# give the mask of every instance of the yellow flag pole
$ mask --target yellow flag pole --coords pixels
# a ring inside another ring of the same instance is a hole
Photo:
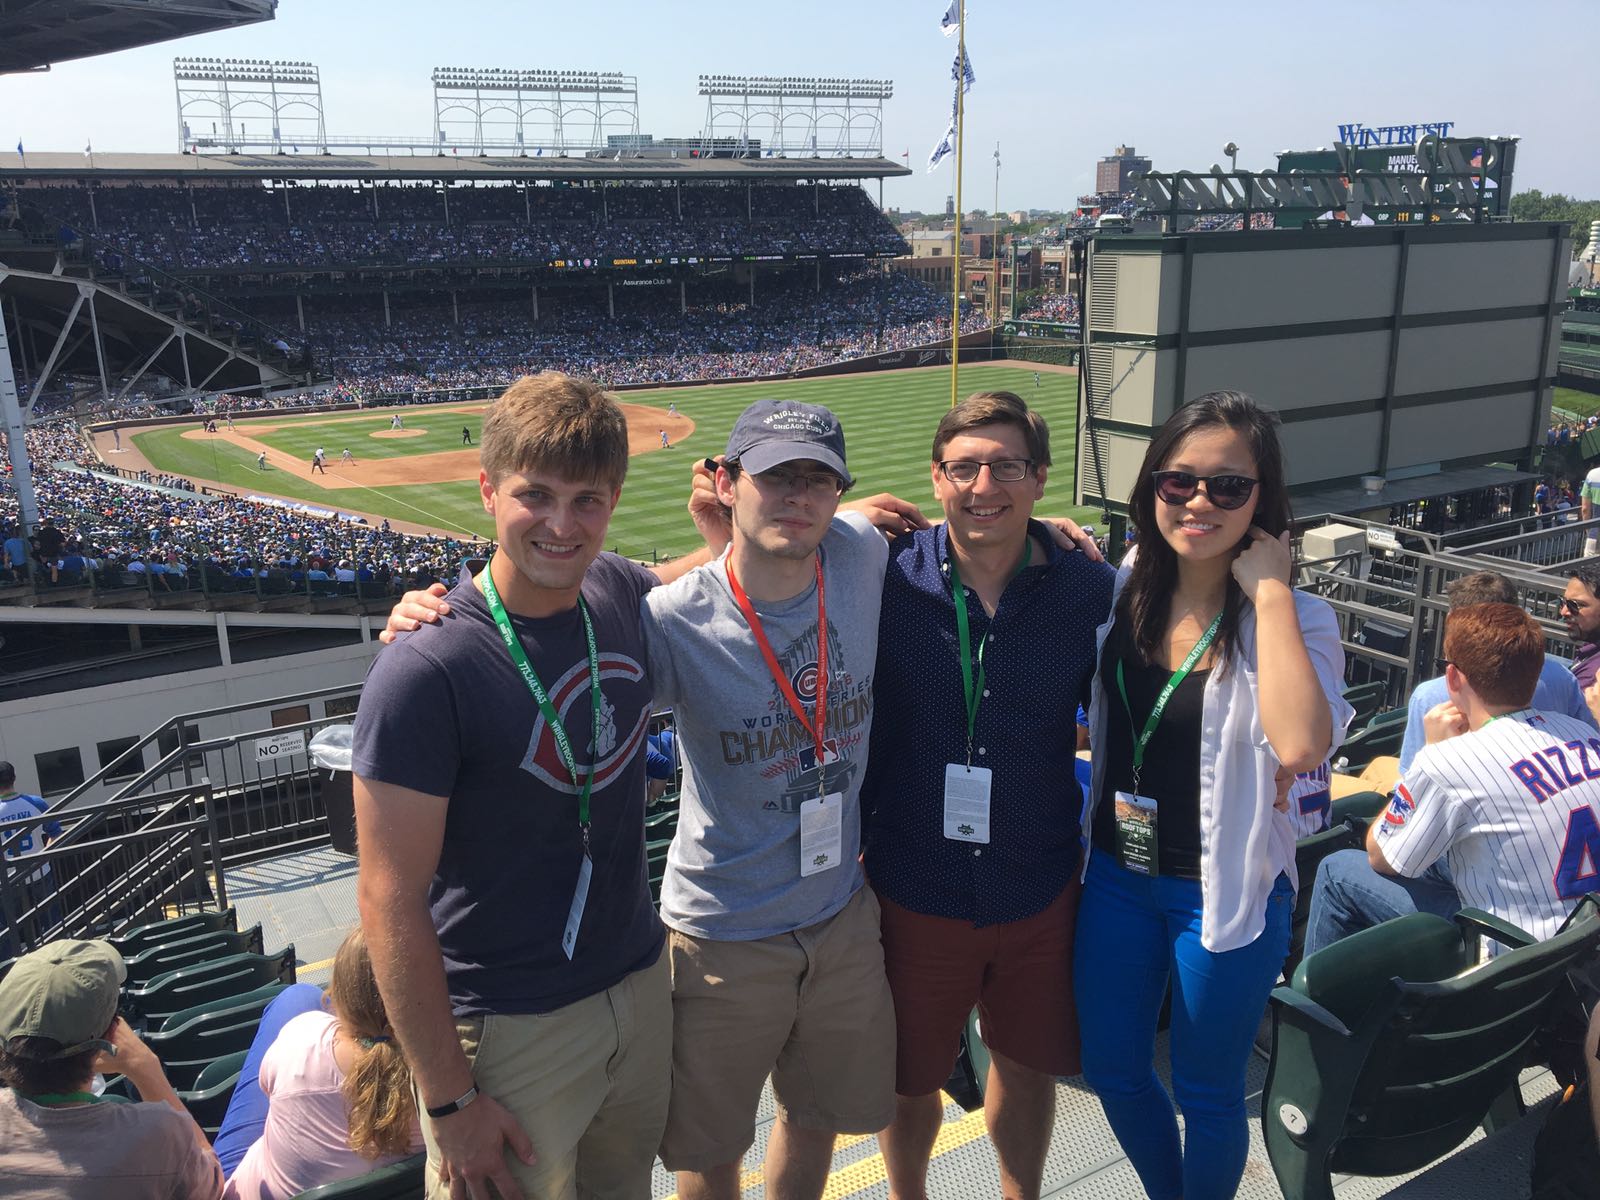
[[[962,156],[964,148],[965,34],[965,0],[961,0],[959,13],[958,52],[956,71],[956,135],[954,251],[952,289],[951,376],[951,408],[958,403],[960,294],[962,250]]]

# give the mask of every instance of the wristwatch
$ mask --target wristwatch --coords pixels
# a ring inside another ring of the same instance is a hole
[[[454,1100],[440,1106],[425,1108],[427,1117],[436,1119],[448,1116],[460,1111],[472,1103],[479,1095],[478,1090],[474,1084],[463,1094]]]

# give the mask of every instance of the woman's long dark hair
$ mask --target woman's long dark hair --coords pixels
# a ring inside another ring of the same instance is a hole
[[[1121,597],[1119,619],[1129,621],[1136,649],[1147,662],[1157,660],[1164,638],[1178,576],[1178,555],[1159,533],[1156,517],[1157,498],[1152,473],[1163,469],[1190,434],[1224,426],[1244,436],[1255,460],[1258,483],[1253,523],[1275,537],[1289,528],[1292,516],[1277,429],[1278,415],[1258,406],[1250,396],[1235,390],[1203,394],[1174,412],[1151,441],[1129,499],[1130,518],[1140,533],[1135,561]],[[1230,573],[1217,647],[1219,661],[1227,661],[1235,643],[1245,596]]]

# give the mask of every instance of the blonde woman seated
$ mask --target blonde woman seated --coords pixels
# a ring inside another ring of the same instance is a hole
[[[307,1189],[360,1175],[420,1152],[423,1146],[409,1069],[392,1034],[360,930],[350,933],[337,951],[327,996],[311,985],[293,985],[268,1006],[215,1145],[229,1177],[225,1196],[231,1200],[285,1200]]]

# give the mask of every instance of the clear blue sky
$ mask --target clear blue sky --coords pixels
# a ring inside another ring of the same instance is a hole
[[[1520,134],[1516,187],[1600,197],[1600,163],[1592,128],[1600,103],[1600,74],[1582,52],[1600,10],[1597,0],[1525,0],[1513,6],[1488,1],[1344,0],[1332,5],[1253,0],[1077,4],[1064,0],[969,0],[967,38],[978,81],[968,100],[965,206],[990,208],[994,195],[993,148],[1002,144],[1001,208],[1061,208],[1092,187],[1094,163],[1117,143],[1132,143],[1160,169],[1205,169],[1230,139],[1241,145],[1240,167],[1269,168],[1277,151],[1333,144],[1339,123],[1391,124],[1454,120],[1461,135]],[[946,0],[816,0],[800,5],[724,0],[547,4],[530,0],[281,0],[274,22],[61,65],[45,75],[0,77],[0,153],[10,156],[19,137],[29,150],[172,151],[178,147],[171,59],[176,55],[308,60],[320,66],[330,135],[424,135],[431,122],[430,70],[439,65],[623,71],[638,77],[643,131],[660,136],[691,136],[704,126],[704,101],[695,94],[698,73],[887,77],[896,85],[885,115],[885,153],[896,158],[909,147],[914,177],[885,184],[886,204],[940,210],[954,180],[949,164],[929,176],[923,168],[948,114],[953,43],[937,30]]]

